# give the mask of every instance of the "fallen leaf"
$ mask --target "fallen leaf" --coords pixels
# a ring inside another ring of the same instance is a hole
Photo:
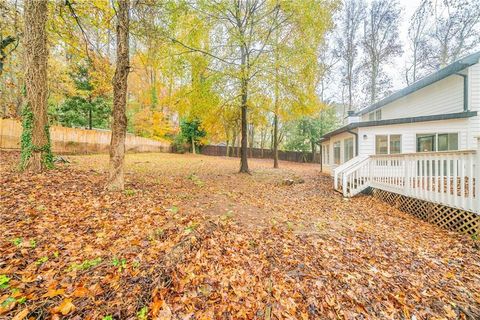
[[[54,308],[53,309],[53,313],[61,313],[62,315],[66,315],[70,313],[71,311],[75,310],[75,307],[73,303],[72,304],[72,299],[66,298],[68,299],[64,299],[61,304]]]
[[[24,308],[21,312],[17,313],[12,319],[13,320],[23,320],[28,314],[29,313],[29,309],[28,308]]]

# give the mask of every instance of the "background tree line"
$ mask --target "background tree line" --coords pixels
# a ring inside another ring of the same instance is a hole
[[[394,0],[375,0],[367,2],[360,0],[313,0],[297,1],[275,0],[231,0],[213,1],[201,0],[89,1],[67,0],[63,1],[43,1],[46,5],[47,92],[46,96],[48,123],[68,126],[109,129],[116,126],[116,119],[130,132],[155,139],[168,139],[179,144],[226,143],[228,154],[230,146],[242,146],[241,171],[248,172],[247,146],[277,149],[316,152],[318,137],[341,123],[348,110],[355,110],[382,98],[392,90],[392,71],[402,70],[404,83],[408,84],[478,48],[479,4],[472,0],[421,1],[411,17],[404,17],[400,1]],[[0,111],[2,116],[20,117],[24,106],[28,103],[28,88],[25,70],[27,5],[29,1],[7,0],[0,4]],[[126,2],[126,44],[120,48],[120,9]],[[119,49],[124,50],[123,84],[115,96],[115,80],[119,77]],[[402,43],[399,30],[401,19],[409,20],[408,43]],[[125,121],[122,114],[114,117],[118,99],[125,100]],[[400,56],[405,58],[402,66],[395,65]],[[275,156],[274,167],[279,165]]]

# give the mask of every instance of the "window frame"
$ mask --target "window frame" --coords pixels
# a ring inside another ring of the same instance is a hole
[[[403,149],[402,143],[403,139],[402,138],[402,134],[378,134],[376,135],[375,136],[375,155],[384,155],[397,154],[401,154]],[[378,153],[377,144],[377,137],[386,137],[387,139],[386,143],[387,151],[386,153]],[[398,136],[399,138],[400,145],[399,148],[400,149],[398,153],[392,153],[391,142],[391,136]]]
[[[388,155],[389,149],[389,135],[387,134],[377,134],[379,135],[375,135],[375,155]],[[378,144],[378,139],[381,137],[386,137],[386,153],[381,153],[379,152],[379,148],[377,144]]]
[[[346,162],[355,157],[354,155],[355,149],[354,151],[355,146],[354,145],[354,141],[353,137],[351,138],[347,138],[343,140],[344,148],[344,162]],[[347,148],[347,142],[352,145],[351,146],[351,152],[351,157],[348,157],[346,152],[350,153],[349,151],[347,151],[350,149],[350,145],[349,144],[348,149]]]
[[[459,149],[459,141],[460,133],[458,132],[437,132],[435,133],[417,133],[416,136],[416,151],[417,153],[428,152],[433,152],[454,151],[458,151]],[[420,151],[419,148],[419,139],[421,139],[422,138],[433,138],[433,150],[429,151]],[[439,150],[439,138],[440,136],[444,136],[446,135],[447,137],[447,149],[445,150]],[[450,149],[450,137],[452,136],[455,135],[456,137],[456,148],[454,149]]]
[[[388,135],[388,154],[401,154],[402,152],[402,135],[400,134],[390,134],[392,135]],[[398,136],[399,138],[399,151],[394,153],[392,151],[392,136]]]
[[[340,165],[341,163],[341,142],[340,140],[333,142],[333,156],[334,164],[336,165]],[[338,147],[338,162],[337,159],[336,154],[336,150]]]

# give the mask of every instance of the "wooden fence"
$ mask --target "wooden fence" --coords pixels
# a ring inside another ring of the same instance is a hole
[[[289,161],[296,162],[307,162],[320,163],[320,157],[317,152],[312,162],[312,154],[308,153],[289,151],[282,151],[278,151],[279,160]],[[207,145],[200,148],[200,153],[204,155],[215,156],[226,156],[226,146],[221,146]],[[252,158],[271,159],[273,158],[273,151],[270,149],[252,148],[248,148],[248,157]],[[240,153],[240,147],[229,147],[229,152],[231,157],[239,157]]]
[[[108,152],[111,138],[111,132],[106,130],[90,130],[57,126],[50,127],[50,136],[52,143],[53,152],[62,154],[93,153],[104,153]],[[17,120],[11,119],[0,119],[0,149],[20,150],[21,123]],[[129,134],[127,134],[126,141],[126,152],[170,152],[171,148],[168,142],[157,141]]]

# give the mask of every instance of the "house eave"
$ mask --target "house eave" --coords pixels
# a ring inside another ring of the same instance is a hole
[[[358,122],[349,124],[343,127],[339,128],[324,135],[320,139],[320,143],[329,139],[333,136],[337,135],[341,133],[350,131],[357,128],[364,127],[384,126],[401,124],[405,124],[423,122],[436,121],[458,119],[468,118],[472,117],[477,116],[477,111],[467,111],[465,112],[456,113],[422,116],[391,119],[370,121]]]

